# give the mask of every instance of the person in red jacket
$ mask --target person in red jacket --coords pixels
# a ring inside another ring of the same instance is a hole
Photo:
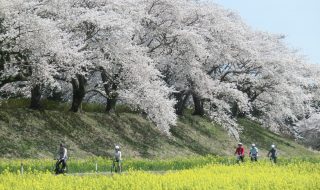
[[[244,162],[244,149],[242,145],[242,143],[238,143],[238,146],[235,152],[235,153],[237,157],[237,161],[239,164],[239,161]]]

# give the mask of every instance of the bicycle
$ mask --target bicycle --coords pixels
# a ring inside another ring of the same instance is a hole
[[[250,155],[251,161],[258,161],[258,155],[256,154],[252,154]]]
[[[270,161],[275,164],[277,163],[277,157],[275,156],[270,156]]]
[[[67,165],[65,161],[64,160],[64,164],[61,159],[53,159],[58,161],[55,163],[54,169],[54,173],[57,175],[67,173]],[[60,163],[62,163],[62,167],[60,167]]]
[[[239,164],[241,163],[239,162],[244,162],[244,156],[242,155],[237,155],[236,158],[236,163]]]
[[[115,172],[116,173],[121,173],[122,171],[122,167],[121,160],[118,160],[112,159],[111,172],[111,173]]]

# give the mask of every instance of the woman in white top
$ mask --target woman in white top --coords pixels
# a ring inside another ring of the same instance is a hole
[[[67,151],[66,147],[62,144],[60,144],[59,152],[59,156],[57,161],[56,164],[55,173],[58,174],[66,172],[67,164],[67,160],[68,156],[67,155]],[[61,163],[62,165],[60,168]]]
[[[122,161],[120,148],[117,144],[115,147],[115,151],[113,164],[113,168],[115,172],[117,172],[121,173],[122,169],[121,162]]]
[[[117,144],[115,147],[115,157],[114,157],[116,162],[121,162],[121,153],[120,148]]]

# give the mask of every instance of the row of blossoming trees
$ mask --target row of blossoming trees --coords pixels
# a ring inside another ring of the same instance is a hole
[[[287,47],[283,40],[284,36],[254,30],[245,24],[238,15],[217,5],[188,0],[14,0],[0,0],[0,89],[2,98],[23,97],[31,98],[30,108],[38,110],[41,106],[41,99],[49,98],[71,102],[71,111],[78,112],[83,101],[105,104],[107,112],[113,111],[117,103],[125,104],[144,113],[161,130],[169,134],[170,126],[174,126],[178,115],[183,115],[185,108],[192,108],[195,115],[207,116],[223,125],[233,137],[238,138],[240,129],[236,121],[238,117],[246,116],[260,121],[271,130],[298,136],[306,127],[297,124],[316,114],[319,106],[319,90],[318,66],[310,64],[297,52]]]

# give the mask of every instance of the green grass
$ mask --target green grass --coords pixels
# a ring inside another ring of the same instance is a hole
[[[109,157],[113,154],[113,148],[115,144],[121,145],[123,152],[125,158],[147,158],[151,159],[158,158],[167,158],[211,155],[226,156],[232,156],[236,147],[237,141],[229,137],[223,127],[212,122],[206,118],[191,115],[187,110],[184,116],[179,118],[177,125],[172,127],[170,131],[172,135],[169,137],[158,131],[154,125],[143,116],[123,105],[117,106],[117,114],[113,113],[109,114],[104,113],[104,106],[96,104],[83,104],[81,113],[73,113],[68,111],[69,107],[68,103],[59,103],[51,101],[42,101],[43,108],[39,111],[27,109],[29,101],[24,99],[15,99],[2,102],[0,109],[0,157],[7,158],[54,158],[57,152],[58,146],[62,141],[68,148],[70,157],[76,159],[86,158],[94,156]],[[258,124],[247,119],[240,119],[239,124],[243,126],[243,132],[240,137],[247,151],[251,143],[256,143],[261,150],[261,155],[265,156],[272,142],[276,144],[282,157],[291,156],[313,156],[318,154],[307,149],[293,140],[282,137],[271,132],[263,128]]]
[[[244,127],[243,128],[243,132],[241,136],[241,141],[245,143],[247,145],[254,143],[262,150],[263,155],[266,155],[269,149],[270,149],[270,145],[275,144],[277,149],[279,150],[279,154],[282,156],[295,156],[299,155],[302,156],[306,155],[310,155],[310,150],[306,149],[307,148],[295,142],[294,139],[285,138],[277,134],[271,132],[264,128],[263,129],[259,123],[258,123],[245,118],[241,118],[240,120],[239,118],[239,124]]]
[[[123,160],[123,171],[134,170],[155,171],[178,170],[188,169],[192,168],[206,166],[204,165],[215,163],[235,163],[228,158],[208,156],[205,157],[200,157],[178,158],[162,160],[160,159],[156,159],[152,160],[148,159],[129,159]],[[22,164],[25,171],[29,172],[38,171],[53,171],[55,162],[54,160],[44,159],[34,159],[6,160],[2,159],[0,163],[0,173],[3,173],[5,171],[11,172],[15,172],[20,171],[21,165]],[[68,173],[76,173],[95,172],[97,163],[98,168],[98,172],[110,172],[112,162],[111,159],[99,157],[93,157],[88,159],[76,160],[72,159],[68,161]]]
[[[207,165],[217,164],[224,165],[237,165],[236,161],[234,157],[205,156],[198,156],[196,157],[190,157],[184,158],[180,157],[168,159],[125,159],[122,163],[124,172],[129,171],[135,170],[144,171],[163,171],[182,170],[195,168],[199,168],[203,167]],[[24,172],[44,172],[48,171],[52,172],[54,170],[55,160],[45,159],[19,159],[21,160],[13,159],[15,160],[2,159],[0,163],[0,174],[6,172],[16,173],[21,171],[21,163],[23,166]],[[78,160],[72,159],[68,161],[68,173],[81,173],[104,172],[110,172],[112,163],[111,159],[99,157],[93,157],[91,158]],[[279,159],[277,165],[281,165],[296,164],[304,162],[313,163],[317,164],[320,163],[320,158],[313,157],[298,157],[294,158],[283,158]],[[263,159],[259,159],[258,164],[271,162],[268,159],[264,158]],[[251,162],[248,159],[247,162]],[[97,171],[96,168],[96,163],[97,165]]]
[[[67,102],[59,102],[51,100],[43,99],[45,100],[41,100],[41,110],[46,110],[61,111],[66,112],[70,110],[71,104]],[[26,99],[20,98],[22,99],[11,99],[0,101],[0,108],[3,109],[13,109],[24,108],[28,108],[30,104],[30,99]],[[83,102],[81,107],[81,111],[84,112],[105,113],[105,111],[106,105],[95,103],[87,103]],[[137,113],[137,111],[133,110],[129,107],[125,105],[119,103],[116,107],[116,112],[119,113]]]

